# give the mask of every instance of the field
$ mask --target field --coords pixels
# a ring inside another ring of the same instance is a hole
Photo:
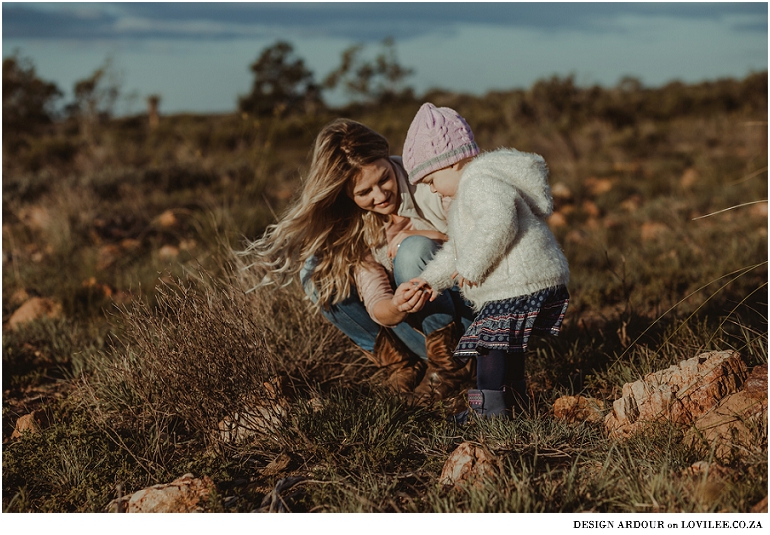
[[[612,403],[624,383],[706,351],[736,349],[749,368],[767,363],[767,72],[745,78],[648,89],[628,81],[614,88],[579,88],[570,78],[543,80],[528,89],[474,96],[434,91],[417,100],[406,95],[373,105],[268,114],[168,115],[152,126],[147,115],[89,120],[61,119],[32,133],[4,131],[3,186],[3,510],[9,512],[102,512],[114,498],[190,473],[211,478],[216,488],[205,505],[207,511],[250,512],[268,503],[279,481],[291,482],[278,508],[295,512],[749,512],[767,496],[767,428],[754,427],[753,448],[717,462],[722,478],[692,472],[693,463],[714,461],[713,451],[684,444],[681,429],[661,423],[625,440],[608,439],[600,424],[564,422],[553,417],[553,403],[560,396],[579,393]],[[507,422],[491,421],[460,427],[446,423],[440,410],[411,407],[382,389],[376,371],[354,345],[311,310],[296,287],[244,293],[254,275],[239,268],[244,260],[234,254],[285,210],[300,187],[315,134],[331,119],[345,115],[384,133],[398,155],[411,118],[423,100],[456,108],[469,122],[483,151],[506,146],[541,154],[548,164],[556,209],[550,223],[571,265],[570,309],[560,338],[536,342],[528,359],[528,377],[537,402],[533,413]],[[483,444],[498,458],[500,473],[466,489],[448,490],[438,483],[443,464],[454,449],[465,440]],[[267,406],[269,424],[237,442],[221,432],[219,423],[257,404]],[[37,296],[48,314],[26,322],[14,317],[24,303]],[[18,418],[37,410],[39,429],[11,438]]]

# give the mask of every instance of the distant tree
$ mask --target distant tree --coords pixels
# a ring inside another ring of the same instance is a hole
[[[111,58],[107,57],[101,66],[96,69],[90,77],[77,81],[73,87],[74,101],[66,107],[71,117],[77,118],[84,136],[89,139],[93,136],[95,127],[103,120],[111,118],[114,112],[114,108],[120,93],[121,77],[114,67]]]
[[[394,40],[390,36],[381,42],[381,52],[372,60],[363,59],[362,55],[364,44],[356,44],[343,51],[340,66],[326,76],[323,86],[328,89],[335,89],[340,87],[353,98],[359,99],[370,102],[380,102],[401,96],[407,93],[411,94],[412,90],[404,86],[404,81],[414,73],[413,69],[401,66],[396,57]]]
[[[53,107],[53,102],[63,94],[54,83],[39,79],[30,60],[21,58],[16,54],[3,60],[3,79],[2,83],[3,119],[2,119],[4,138],[8,139],[27,132],[34,132],[39,126],[51,123],[55,113]]]
[[[305,66],[304,60],[296,56],[292,45],[283,41],[279,41],[264,50],[250,68],[255,77],[251,93],[239,98],[239,111],[261,115],[271,114],[277,111],[292,111],[305,108],[308,104],[317,105],[320,101],[320,89],[313,81],[314,74]]]

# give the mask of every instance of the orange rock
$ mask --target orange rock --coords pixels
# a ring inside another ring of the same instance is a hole
[[[172,260],[178,257],[179,253],[179,248],[175,246],[167,244],[161,247],[158,252],[159,258],[166,260]]]
[[[492,476],[498,473],[498,462],[495,456],[485,446],[468,442],[464,442],[449,456],[443,468],[439,481],[439,485],[450,486],[456,486],[468,483],[479,482],[480,478]]]
[[[562,182],[559,182],[552,185],[551,189],[551,193],[554,199],[563,201],[568,202],[574,197],[570,189]]]
[[[690,188],[700,180],[700,174],[696,169],[691,167],[685,170],[680,180],[680,184],[683,188],[688,189]]]
[[[582,203],[581,207],[584,212],[591,218],[598,218],[601,212],[597,205],[593,201],[587,200]]]
[[[9,300],[11,306],[17,307],[21,305],[30,298],[28,293],[25,289],[21,288],[13,292]]]
[[[581,396],[562,396],[555,401],[554,406],[554,418],[561,419],[570,422],[578,422],[585,421],[599,423],[603,421],[604,417],[605,406],[604,401],[593,398],[588,398]]]
[[[102,245],[97,251],[97,256],[96,269],[100,271],[108,268],[118,260],[122,254],[122,250],[118,245]]]
[[[562,213],[554,212],[548,220],[549,225],[553,228],[563,227],[567,225],[567,221],[565,217]]]
[[[62,316],[62,305],[48,298],[34,297],[28,300],[15,311],[9,320],[8,324],[11,329],[16,330],[20,325],[46,317],[54,319]]]
[[[29,414],[24,415],[19,418],[16,423],[15,428],[10,438],[15,439],[19,438],[26,432],[34,434],[39,432],[40,430],[48,425],[48,420],[47,416],[43,410],[36,410]]]
[[[641,231],[641,239],[644,241],[651,241],[657,239],[668,231],[668,227],[661,223],[648,221],[642,224]]]
[[[584,182],[589,191],[592,195],[597,196],[607,192],[611,190],[614,186],[615,180],[608,178],[604,178],[588,177]]]
[[[178,221],[173,211],[170,209],[165,211],[156,218],[156,222],[162,227],[169,228],[177,225]]]
[[[688,426],[718,405],[725,396],[737,392],[747,377],[746,367],[738,353],[734,351],[715,351],[699,355],[663,370],[649,374],[636,382],[623,384],[621,397],[613,402],[613,410],[605,417],[604,424],[610,436],[627,436],[642,429],[646,424],[664,419],[681,426]]]

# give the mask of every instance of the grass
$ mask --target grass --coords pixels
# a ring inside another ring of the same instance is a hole
[[[571,264],[571,305],[560,337],[533,341],[526,369],[536,400],[534,413],[509,422],[483,421],[461,428],[446,422],[440,410],[412,407],[382,389],[379,375],[351,342],[308,308],[298,287],[243,293],[253,282],[229,251],[261,233],[299,189],[313,135],[333,116],[350,114],[390,137],[395,154],[418,103],[400,102],[387,109],[326,110],[314,116],[256,118],[242,115],[164,117],[158,130],[149,131],[142,117],[113,120],[85,144],[72,125],[62,125],[3,159],[3,324],[20,305],[20,290],[61,302],[64,315],[3,332],[3,511],[102,511],[113,498],[190,473],[214,480],[217,498],[209,506],[212,511],[417,512],[746,512],[767,495],[767,424],[752,427],[754,449],[711,465],[716,476],[692,471],[693,462],[714,462],[713,452],[683,443],[683,430],[661,424],[625,441],[609,439],[598,424],[568,424],[553,417],[552,405],[561,395],[584,394],[612,402],[624,383],[709,350],[737,349],[750,368],[767,362],[767,211],[759,201],[767,196],[766,73],[744,80],[636,91],[578,89],[568,80],[547,80],[528,90],[474,97],[436,92],[425,99],[456,107],[469,120],[483,149],[510,146],[543,154],[551,169],[551,181],[568,189],[555,203],[566,224],[553,229]],[[447,456],[465,440],[484,445],[497,458],[497,472],[473,484],[449,490],[438,483]],[[250,426],[238,442],[225,440],[220,422],[275,406],[270,427]],[[9,440],[18,416],[41,409],[51,422],[40,431]]]

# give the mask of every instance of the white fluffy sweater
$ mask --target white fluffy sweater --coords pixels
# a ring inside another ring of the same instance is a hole
[[[554,211],[545,161],[541,156],[512,149],[500,149],[495,151],[481,154],[466,165],[448,215],[448,240],[424,270],[422,277],[434,290],[441,291],[453,286],[452,272],[456,271],[467,280],[478,283],[475,287],[464,286],[462,292],[478,312],[487,302],[528,295],[545,288],[568,284],[570,268],[562,251],[544,219]]]

